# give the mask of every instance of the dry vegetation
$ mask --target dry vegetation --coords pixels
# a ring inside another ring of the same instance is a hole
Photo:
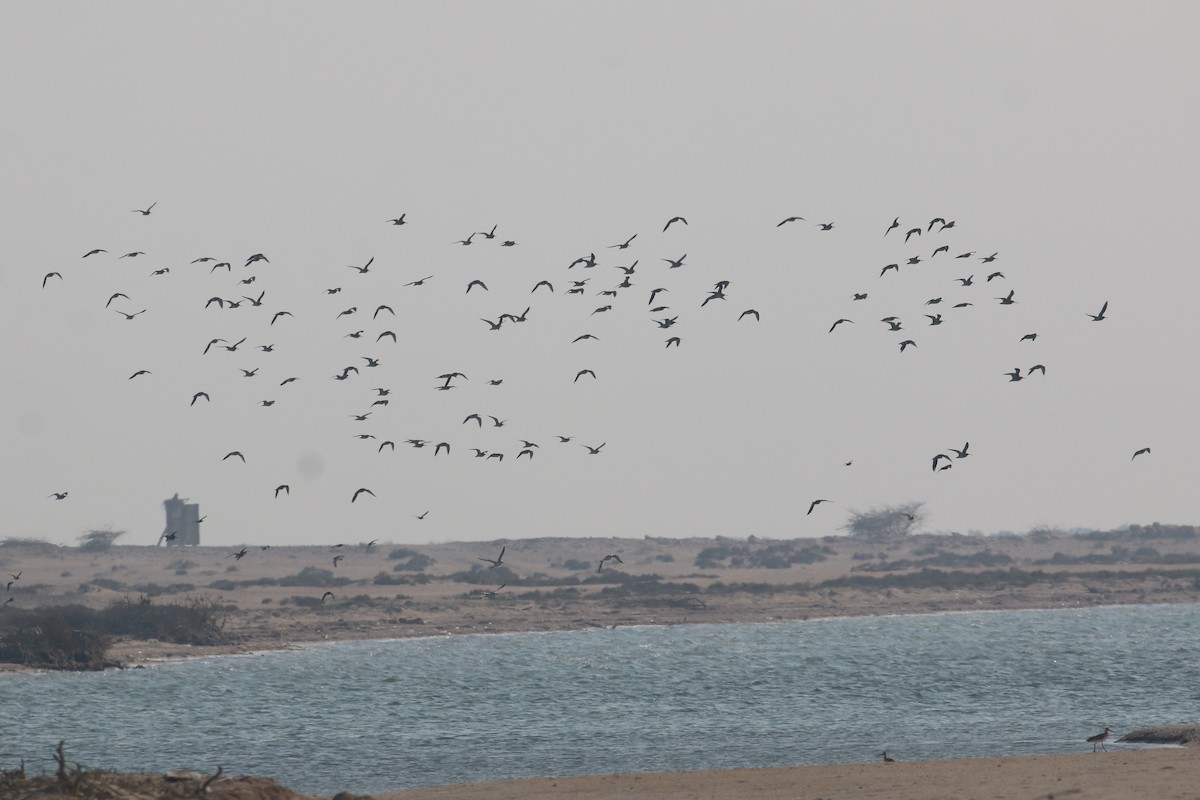
[[[242,560],[228,558],[235,548],[113,546],[97,553],[14,539],[0,543],[0,569],[23,576],[10,587],[12,602],[0,610],[0,661],[60,668],[83,668],[185,655],[272,648],[305,641],[421,636],[493,631],[558,630],[594,626],[783,620],[830,616],[979,609],[1051,608],[1123,603],[1192,602],[1200,595],[1200,538],[1192,526],[1152,525],[1105,532],[1070,533],[1044,529],[1021,536],[911,535],[826,537],[819,539],[582,539],[566,538],[397,546],[251,548]],[[504,564],[491,569],[481,558],[493,558],[505,546]],[[599,558],[617,552],[625,563],[608,562],[599,570]]]

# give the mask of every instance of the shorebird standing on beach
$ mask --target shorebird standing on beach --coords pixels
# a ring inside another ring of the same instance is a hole
[[[1104,743],[1107,739],[1112,729],[1106,726],[1104,730],[1100,733],[1087,738],[1087,742],[1093,744],[1093,752],[1096,752],[1096,747],[1099,746],[1102,750],[1106,752],[1106,748],[1104,748]]]

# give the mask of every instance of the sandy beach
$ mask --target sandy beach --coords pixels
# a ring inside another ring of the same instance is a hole
[[[1072,797],[1099,800],[1194,798],[1200,796],[1200,760],[1193,749],[1168,748],[1091,754],[987,758],[934,761],[832,765],[769,769],[729,770],[489,782],[459,786],[428,788],[377,795],[380,800],[530,800],[570,797],[574,800],[611,800],[637,798],[660,800],[877,800],[1047,800]]]

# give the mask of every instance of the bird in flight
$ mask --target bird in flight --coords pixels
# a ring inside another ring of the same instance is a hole
[[[588,449],[589,453],[593,455],[599,454],[601,450],[607,443],[602,443],[600,446],[593,447],[586,445],[580,445]]]
[[[364,493],[371,495],[373,497],[375,497],[374,493],[369,489],[364,487],[356,490],[353,495],[351,502],[355,502],[360,495]]]
[[[681,216],[676,216],[668,220],[662,231],[665,232],[673,223],[680,222],[686,226],[688,223],[686,219]]]
[[[996,298],[1003,305],[1008,305],[1015,304],[1015,300],[1013,298],[1016,290],[1012,290],[1004,297]]]
[[[336,569],[340,561],[346,557],[343,555],[337,555],[332,558],[333,565]]]
[[[810,515],[817,506],[822,503],[830,502],[829,500],[823,499],[819,499],[811,502],[806,515]]]
[[[480,280],[476,279],[469,282],[467,286],[466,293],[469,293],[473,287],[477,285],[483,289],[484,291],[488,291],[488,288],[484,282]]]
[[[387,221],[396,226],[402,225],[406,224],[406,212],[398,217]]]
[[[275,488],[274,493],[274,497],[277,499],[281,491],[290,497],[290,486],[287,484],[281,484]]]
[[[831,333],[841,324],[845,323],[849,323],[854,324],[854,321],[849,319],[844,318],[840,318],[833,323],[828,332]]]
[[[104,249],[98,249],[94,249],[83,255],[82,258],[86,258],[92,255],[100,253],[107,253],[108,251]]]
[[[153,374],[148,370],[143,369],[137,371],[130,376],[128,380],[131,380],[142,375],[148,375]]]
[[[961,450],[953,448],[948,448],[951,452],[955,453],[955,458],[965,458],[969,456],[968,450],[969,448],[969,442],[967,442]]]
[[[1145,454],[1151,454],[1151,447],[1144,447],[1134,452],[1131,461],[1140,455]]]
[[[203,391],[199,391],[193,395],[190,405],[194,405],[199,398],[203,397],[206,401],[210,401],[210,397],[207,393]]]
[[[69,492],[65,491],[61,492],[55,492],[47,497],[52,497],[57,500],[62,500],[67,498]],[[13,578],[15,579],[19,578],[19,574]]]
[[[235,456],[241,459],[245,463],[245,458],[243,454],[239,451],[231,451],[222,458],[222,462],[223,461]]]
[[[328,590],[321,596],[321,604],[325,603],[326,599],[336,599],[333,592]]]
[[[349,268],[357,270],[359,274],[366,274],[374,260],[374,257],[371,257],[366,264],[360,267],[355,265],[348,265],[348,269]]]
[[[913,234],[920,236],[923,230],[919,227],[910,229],[906,234],[905,239],[906,243]]]
[[[629,237],[626,241],[622,243],[609,246],[610,249],[616,248],[617,249],[625,249],[629,247],[632,241],[636,238],[637,234],[635,233],[633,236]]]
[[[669,264],[669,269],[676,269],[682,267],[687,255],[686,253],[677,259],[673,259],[665,258],[661,260]]]
[[[786,224],[798,221],[804,221],[805,218],[798,216],[791,216],[778,223],[776,227],[780,227]]]
[[[834,229],[834,223],[817,223],[817,227],[818,227],[823,231],[828,231]]]
[[[947,463],[942,469],[948,469],[951,465],[951,459],[949,455],[940,452],[939,454],[935,455],[932,461],[932,471],[939,471],[939,463],[941,459],[946,459]]]
[[[506,549],[505,545],[496,559],[492,559],[480,557],[476,559],[488,562],[492,565],[489,568],[495,568],[503,564],[503,557]]]
[[[1107,318],[1105,316],[1108,305],[1107,300],[1105,302],[1097,315],[1087,314],[1093,321],[1101,321]]]
[[[1010,377],[1010,382],[1014,382],[1019,381],[1025,379],[1020,373],[1020,368],[1014,368],[1013,372],[1005,373],[1004,374]]]
[[[430,280],[433,276],[431,275],[405,284],[405,286],[422,286],[426,281]]]
[[[131,210],[131,213],[139,213],[144,216],[148,216],[156,205],[158,201],[156,201],[145,209],[137,209]]]
[[[1031,376],[1035,371],[1040,371],[1043,376],[1046,374],[1046,369],[1044,365],[1040,364],[1037,364],[1030,367],[1027,371],[1027,376]]]
[[[578,381],[581,376],[585,375],[590,375],[595,380],[596,376],[593,370],[589,369],[584,369],[579,371],[575,377],[573,383]]]
[[[752,315],[756,320],[756,321],[760,321],[760,315],[758,311],[754,309],[748,309],[741,313],[738,318],[739,321],[748,315]]]
[[[58,277],[61,281],[63,276],[58,272],[48,272],[44,277],[42,286],[44,290],[48,281],[52,277]]]

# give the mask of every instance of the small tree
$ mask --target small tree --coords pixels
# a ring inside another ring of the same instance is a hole
[[[107,551],[112,546],[116,539],[124,535],[125,531],[116,531],[109,529],[93,529],[80,536],[80,550],[84,552],[100,552]]]
[[[878,507],[865,512],[851,511],[851,518],[841,527],[853,536],[874,539],[890,538],[908,535],[913,529],[919,527],[924,520],[921,502],[912,502],[902,505]]]

